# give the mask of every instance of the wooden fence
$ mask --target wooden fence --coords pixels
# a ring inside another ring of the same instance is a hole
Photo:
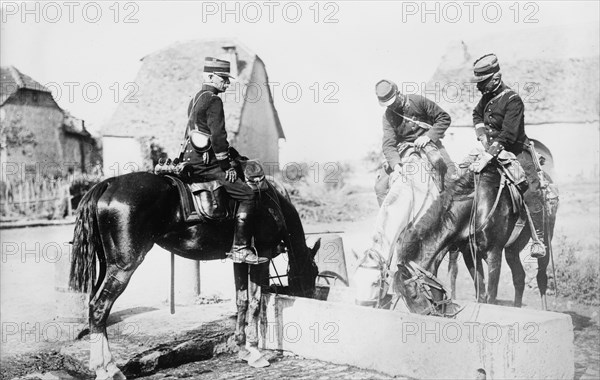
[[[12,179],[0,183],[1,193],[2,198],[0,202],[0,214],[3,220],[8,220],[28,218],[40,218],[55,219],[62,218],[71,214],[71,196],[69,191],[71,182],[66,178],[46,178],[39,176],[25,176],[24,178]]]

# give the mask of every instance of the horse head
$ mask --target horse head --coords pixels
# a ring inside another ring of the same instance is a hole
[[[318,273],[318,268],[314,260],[315,256],[320,248],[321,239],[318,239],[312,248],[305,245],[302,248],[305,252],[295,253],[293,259],[291,256],[289,260],[301,260],[294,263],[297,265],[290,265],[288,275],[290,291],[292,295],[304,297],[313,297],[315,290],[315,284]]]
[[[387,292],[389,275],[387,269],[386,261],[380,253],[373,249],[368,249],[358,263],[355,271],[354,278],[356,292],[355,297],[355,303],[358,305],[374,307],[380,306],[382,299]]]
[[[459,311],[458,305],[454,304],[448,295],[449,293],[438,279],[433,274],[411,260],[409,263],[400,263],[394,279],[394,291],[402,296],[407,307],[411,312],[424,315],[447,316],[453,316]]]

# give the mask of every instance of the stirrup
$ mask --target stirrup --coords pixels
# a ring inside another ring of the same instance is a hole
[[[546,248],[544,244],[540,241],[534,241],[531,243],[530,252],[530,256],[533,258],[543,258],[546,254]]]
[[[269,258],[261,257],[254,253],[254,250],[250,248],[237,248],[232,250],[234,251],[226,253],[227,258],[231,259],[235,263],[244,263],[254,265],[262,264],[269,261]]]

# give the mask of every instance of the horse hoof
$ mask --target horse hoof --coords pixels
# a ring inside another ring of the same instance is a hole
[[[262,368],[270,366],[270,364],[261,354],[261,356],[252,361],[248,361],[249,366],[253,367],[254,368]]]
[[[108,378],[112,380],[126,380],[126,377],[114,363],[110,363],[107,367],[107,373],[109,377]]]
[[[248,362],[250,360],[251,354],[248,350],[244,348],[240,348],[240,349],[238,352],[238,358],[239,360]]]
[[[270,364],[256,347],[245,347],[243,351],[247,352],[247,356],[243,359],[248,362],[248,365],[254,368],[263,368],[269,366]],[[240,354],[242,351],[240,349]]]

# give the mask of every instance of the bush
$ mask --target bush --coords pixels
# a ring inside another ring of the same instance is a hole
[[[595,247],[593,254],[581,256],[582,250],[579,245],[567,241],[565,236],[559,236],[555,245],[555,254],[556,280],[558,284],[558,295],[583,303],[583,304],[596,306],[600,305],[600,279],[599,266],[598,247]],[[552,291],[556,291],[554,281],[550,281],[549,288]]]
[[[366,193],[357,185],[353,184],[351,176],[355,174],[352,166],[348,163],[332,162],[321,163],[315,162],[308,163],[290,163],[285,165],[281,171],[274,177],[284,184],[290,195],[292,202],[298,211],[303,222],[310,223],[322,223],[346,221],[352,221],[373,213],[376,208],[375,195]],[[372,202],[365,201],[366,196],[370,197]]]

